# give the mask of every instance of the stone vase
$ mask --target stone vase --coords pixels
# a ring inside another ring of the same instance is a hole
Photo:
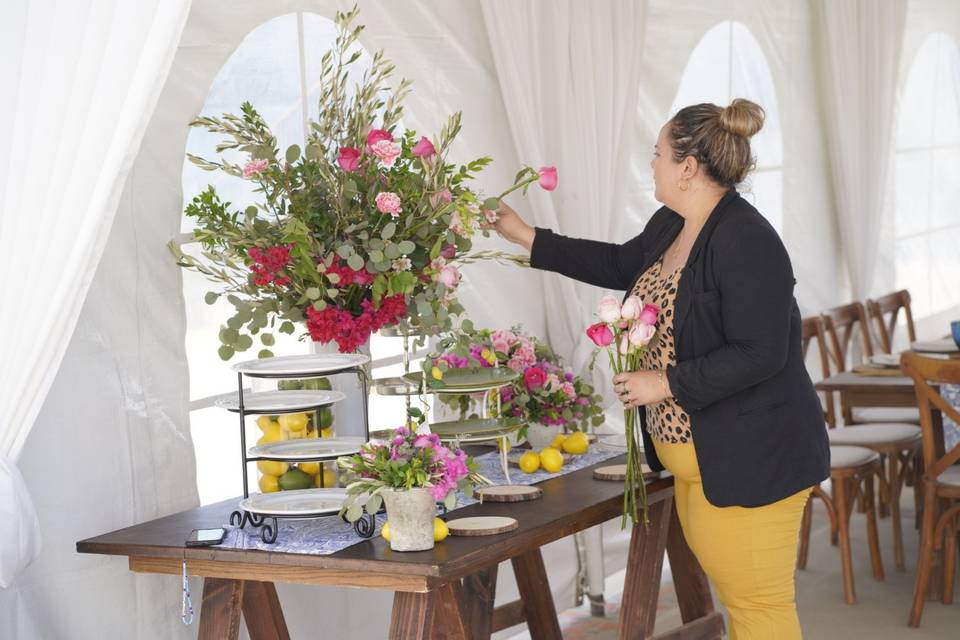
[[[539,423],[532,422],[528,424],[526,438],[533,450],[537,451],[551,446],[554,439],[558,434],[562,433],[562,427],[559,425],[546,425]]]
[[[420,551],[432,549],[434,545],[434,521],[437,504],[428,488],[415,488],[410,490],[386,489],[381,492],[387,511],[387,517],[390,527],[390,548],[395,551]]]

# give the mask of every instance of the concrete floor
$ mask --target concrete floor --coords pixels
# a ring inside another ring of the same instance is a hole
[[[913,591],[919,534],[913,527],[914,517],[912,489],[907,489],[901,501],[907,566],[906,571],[897,572],[893,564],[890,518],[878,520],[886,578],[883,582],[874,581],[871,573],[864,516],[854,513],[852,520],[852,548],[858,602],[854,605],[845,605],[842,593],[842,577],[838,549],[829,543],[829,524],[821,502],[816,500],[810,554],[807,570],[797,572],[797,601],[804,637],[813,640],[948,640],[960,640],[960,591],[953,605],[927,601],[920,629],[911,629],[906,625]],[[622,573],[610,577],[606,583],[607,617],[591,618],[587,605],[561,613],[564,638],[570,640],[604,640],[616,638],[617,620],[623,577]],[[679,625],[680,619],[667,567],[658,607],[657,634]],[[525,640],[531,636],[523,631],[511,640]]]

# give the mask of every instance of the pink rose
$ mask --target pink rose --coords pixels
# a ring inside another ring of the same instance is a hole
[[[370,150],[372,154],[380,160],[383,167],[388,168],[392,168],[396,160],[399,156],[401,152],[401,147],[399,143],[388,140],[380,140],[371,145]]]
[[[619,345],[619,353],[623,355],[627,355],[631,350],[631,346],[627,334],[622,334],[620,338]]]
[[[491,334],[491,342],[495,350],[504,354],[508,353],[511,346],[516,342],[517,338],[513,332],[505,330],[497,330]]]
[[[430,195],[430,200],[431,206],[435,209],[439,208],[443,205],[452,201],[452,193],[447,189],[445,188]]]
[[[538,170],[539,178],[539,183],[540,187],[547,191],[553,191],[556,187],[558,182],[557,167],[542,167]]]
[[[576,391],[573,384],[569,382],[563,382],[561,385],[561,390],[568,399],[572,400],[576,400]]]
[[[641,347],[646,346],[651,340],[655,333],[655,328],[651,325],[638,322],[632,326],[628,334],[630,344],[634,346]]]
[[[638,318],[640,323],[652,326],[656,324],[660,313],[660,309],[657,305],[649,304],[645,304]]]
[[[443,258],[447,259],[451,259],[455,257],[457,252],[456,244],[445,244],[441,250],[440,254]]]
[[[621,317],[628,320],[635,319],[639,317],[644,307],[642,300],[637,296],[630,295],[624,302],[621,308]]]
[[[454,234],[462,236],[467,235],[467,230],[458,212],[454,211],[451,215],[448,227]]]
[[[613,333],[607,324],[601,322],[593,325],[587,328],[586,332],[589,338],[598,346],[605,347],[611,344],[614,338]]]
[[[242,175],[244,179],[249,179],[259,174],[267,168],[269,162],[265,159],[259,159],[247,162],[243,169]]]
[[[445,265],[438,275],[438,281],[444,285],[447,289],[453,289],[458,286],[461,276],[456,266],[450,265]]]
[[[359,149],[350,147],[344,147],[340,149],[338,160],[339,167],[347,172],[354,172],[359,169],[361,153]]]
[[[616,297],[609,295],[601,298],[598,305],[597,314],[602,321],[609,324],[615,323],[621,319],[621,305]]]
[[[372,150],[373,145],[379,142],[384,141],[394,142],[394,139],[391,133],[382,129],[372,129],[368,134],[366,144]]]
[[[537,389],[542,387],[546,381],[547,375],[543,369],[538,367],[530,367],[524,371],[524,382],[526,387],[531,390]]]
[[[429,139],[425,137],[421,137],[417,144],[411,150],[413,155],[417,157],[426,158],[432,156],[436,153],[436,149]]]
[[[400,197],[396,193],[390,192],[380,192],[376,197],[375,201],[378,210],[382,213],[388,213],[393,217],[398,217],[402,210]]]

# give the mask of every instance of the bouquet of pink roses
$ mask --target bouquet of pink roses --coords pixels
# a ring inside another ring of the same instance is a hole
[[[645,304],[638,296],[630,296],[622,304],[613,296],[605,296],[599,302],[597,313],[600,321],[587,328],[586,333],[597,346],[606,350],[614,374],[636,371],[640,367],[641,359],[647,347],[656,335],[656,325],[660,310],[656,305]],[[636,409],[628,409],[624,411],[627,448],[627,463],[622,526],[625,526],[627,516],[636,524],[638,517],[637,493],[639,489],[644,523],[648,522],[646,493],[640,458],[640,435],[636,427]]]

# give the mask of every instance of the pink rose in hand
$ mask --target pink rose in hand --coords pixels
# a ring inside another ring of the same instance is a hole
[[[347,172],[354,172],[358,170],[360,165],[360,157],[361,153],[359,149],[350,147],[344,147],[340,149],[338,160],[339,167]]]
[[[655,329],[653,325],[646,324],[638,322],[632,326],[628,334],[630,344],[637,347],[642,347],[647,345],[651,340],[655,333]]]
[[[642,300],[637,296],[629,296],[624,302],[621,308],[621,318],[628,320],[632,320],[639,317],[644,307]]]
[[[547,379],[547,374],[542,368],[536,367],[530,367],[524,371],[524,382],[526,387],[530,390],[541,388],[545,383]]]
[[[438,275],[438,281],[444,285],[448,289],[453,289],[458,286],[461,276],[456,266],[450,265],[445,265]]]
[[[545,167],[538,169],[540,187],[547,191],[553,191],[556,187],[558,183],[557,167]]]
[[[589,338],[598,346],[605,347],[611,344],[614,338],[613,333],[608,325],[602,322],[592,325],[587,328],[586,332]]]
[[[660,313],[660,309],[657,305],[649,304],[644,305],[642,310],[638,317],[640,323],[648,325],[656,325]]]
[[[417,157],[426,158],[436,154],[436,150],[434,146],[427,137],[421,137],[417,144],[411,150],[413,155]]]
[[[243,169],[242,175],[244,179],[249,179],[258,175],[266,169],[268,165],[268,161],[265,159],[260,159],[247,162]]]
[[[399,216],[402,210],[400,197],[396,193],[390,192],[381,192],[377,195],[375,200],[377,208],[381,213],[388,213],[395,218]]]
[[[608,295],[601,298],[598,304],[597,313],[601,321],[610,324],[617,322],[621,319],[621,305],[616,297]]]
[[[625,355],[629,354],[631,350],[631,345],[627,334],[621,334],[619,342],[619,354]]]

